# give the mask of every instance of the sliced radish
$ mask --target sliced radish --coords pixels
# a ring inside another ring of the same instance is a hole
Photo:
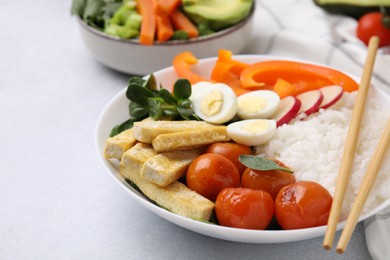
[[[330,85],[332,86],[327,86],[320,89],[321,92],[323,96],[322,104],[321,102],[320,108],[324,109],[328,108],[333,105],[339,100],[340,100],[344,92],[344,88],[338,85]]]
[[[281,98],[277,111],[273,117],[275,119],[277,127],[278,127],[284,124],[288,124],[290,122],[295,118],[299,111],[301,106],[301,101],[296,98],[292,96],[288,96],[282,99]]]
[[[298,113],[298,114],[305,113],[307,117],[308,116],[313,113],[317,112],[319,109],[323,99],[323,96],[320,90],[312,90],[300,94],[295,97],[301,101],[301,107]]]

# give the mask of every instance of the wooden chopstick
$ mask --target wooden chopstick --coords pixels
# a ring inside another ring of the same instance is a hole
[[[389,117],[387,124],[372,158],[366,172],[357,196],[347,219],[347,221],[335,250],[339,253],[343,253],[345,250],[348,244],[356,225],[362,209],[370,191],[375,181],[383,159],[387,149],[387,147],[390,142],[390,119]]]
[[[368,51],[364,68],[352,115],[348,131],[342,159],[336,183],[336,187],[331,208],[326,231],[323,244],[323,247],[327,250],[331,249],[340,215],[345,193],[349,178],[351,174],[351,170],[358,139],[360,126],[362,119],[368,91],[369,87],[379,41],[379,37],[371,37],[369,42]]]

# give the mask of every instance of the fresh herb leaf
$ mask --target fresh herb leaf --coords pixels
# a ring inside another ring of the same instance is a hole
[[[142,195],[145,196],[141,189],[132,181],[131,180],[126,178],[127,179],[125,179],[128,184]]]
[[[162,107],[161,100],[154,98],[148,98],[147,100],[149,107],[149,115],[153,120],[157,120],[161,119],[163,113],[161,107]]]
[[[163,116],[169,118],[169,119],[173,119],[175,118],[180,114],[178,113],[176,108],[164,108],[163,111]]]
[[[86,21],[92,21],[99,17],[102,11],[102,9],[104,5],[104,0],[87,0],[86,3],[83,14],[83,19]]]
[[[173,96],[172,95],[167,89],[162,88],[162,89],[159,90],[160,97],[167,103],[171,105],[177,105],[178,103],[175,97]]]
[[[157,85],[155,76],[152,74],[150,74],[147,81],[146,82],[144,87],[148,89],[153,91],[156,90],[157,90]]]
[[[128,85],[133,84],[141,85],[142,86],[144,85],[146,81],[140,77],[136,76],[134,76],[130,78],[128,82]]]
[[[155,97],[152,91],[135,83],[130,83],[128,86],[126,93],[127,98],[131,101],[135,102],[141,105],[147,106],[148,105],[147,100],[149,98]]]
[[[136,118],[142,119],[143,118],[147,117],[149,113],[148,107],[146,107],[137,103],[133,102],[130,102],[129,105],[129,113],[131,117]]]
[[[156,90],[156,80],[153,74],[150,74],[149,79],[146,81],[139,77],[131,77],[128,82],[128,86],[126,92],[126,97],[130,100],[129,107],[129,111],[130,119],[122,124],[124,125],[116,126],[112,131],[112,135],[117,134],[124,130],[129,128],[126,124],[132,122],[139,121],[149,116],[155,120],[161,120],[162,118],[176,120],[201,120],[194,112],[191,105],[192,103],[189,98],[191,95],[191,86],[188,80],[182,79],[177,80],[174,86],[174,94],[172,94],[161,86],[159,90]]]
[[[123,4],[122,2],[107,2],[105,6],[102,7],[102,12],[103,10],[102,17],[104,21],[105,26],[109,24],[110,19],[112,18],[115,13]]]
[[[192,104],[192,101],[189,99],[183,99],[185,100],[181,100],[180,105],[181,107],[190,108]]]
[[[191,95],[191,86],[190,82],[186,79],[179,79],[175,82],[174,87],[174,89],[173,94],[174,92],[174,97],[179,100],[188,99]]]
[[[77,15],[81,17],[83,16],[83,15],[87,0],[73,0],[71,8],[71,14],[73,15]]]
[[[109,136],[112,137],[124,131],[133,127],[133,123],[136,121],[134,119],[130,119],[120,124],[115,126],[111,131]]]
[[[239,157],[239,161],[247,167],[253,169],[262,171],[275,170],[279,170],[288,172],[293,173],[291,169],[279,166],[278,164],[271,160],[263,158],[258,156],[250,155],[240,155]]]
[[[192,109],[188,108],[186,108],[178,106],[177,109],[177,110],[183,118],[190,118],[193,114],[194,113]]]

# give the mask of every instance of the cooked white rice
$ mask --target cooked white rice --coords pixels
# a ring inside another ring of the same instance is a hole
[[[343,152],[343,149],[356,96],[356,93],[345,93],[340,101],[332,107],[310,116],[302,121],[298,120],[291,124],[279,127],[275,136],[266,146],[257,147],[257,153],[263,156],[278,159],[294,169],[297,180],[311,180],[322,184],[333,196],[335,189],[335,185]],[[367,102],[361,130],[349,185],[346,191],[341,218],[346,219],[348,213],[358,192],[362,179],[379,140],[381,134],[390,115],[390,109],[382,104],[377,104],[376,100],[370,95]],[[386,153],[378,176],[364,207],[363,214],[371,210],[390,198],[390,148]]]

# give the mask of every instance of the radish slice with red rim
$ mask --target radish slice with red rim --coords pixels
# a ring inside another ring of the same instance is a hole
[[[301,106],[300,110],[297,114],[303,113],[307,115],[305,116],[308,116],[318,111],[322,102],[323,98],[323,96],[320,90],[312,90],[300,94],[295,97],[301,101]]]
[[[333,105],[339,100],[340,100],[344,92],[344,88],[338,85],[332,85],[330,86],[322,87],[320,90],[323,96],[323,98],[320,108],[324,109],[328,108]]]
[[[299,111],[301,106],[301,101],[296,98],[292,96],[288,96],[282,99],[281,98],[276,114],[272,117],[275,119],[277,127],[278,127],[284,124],[288,124],[290,122],[295,118]]]

